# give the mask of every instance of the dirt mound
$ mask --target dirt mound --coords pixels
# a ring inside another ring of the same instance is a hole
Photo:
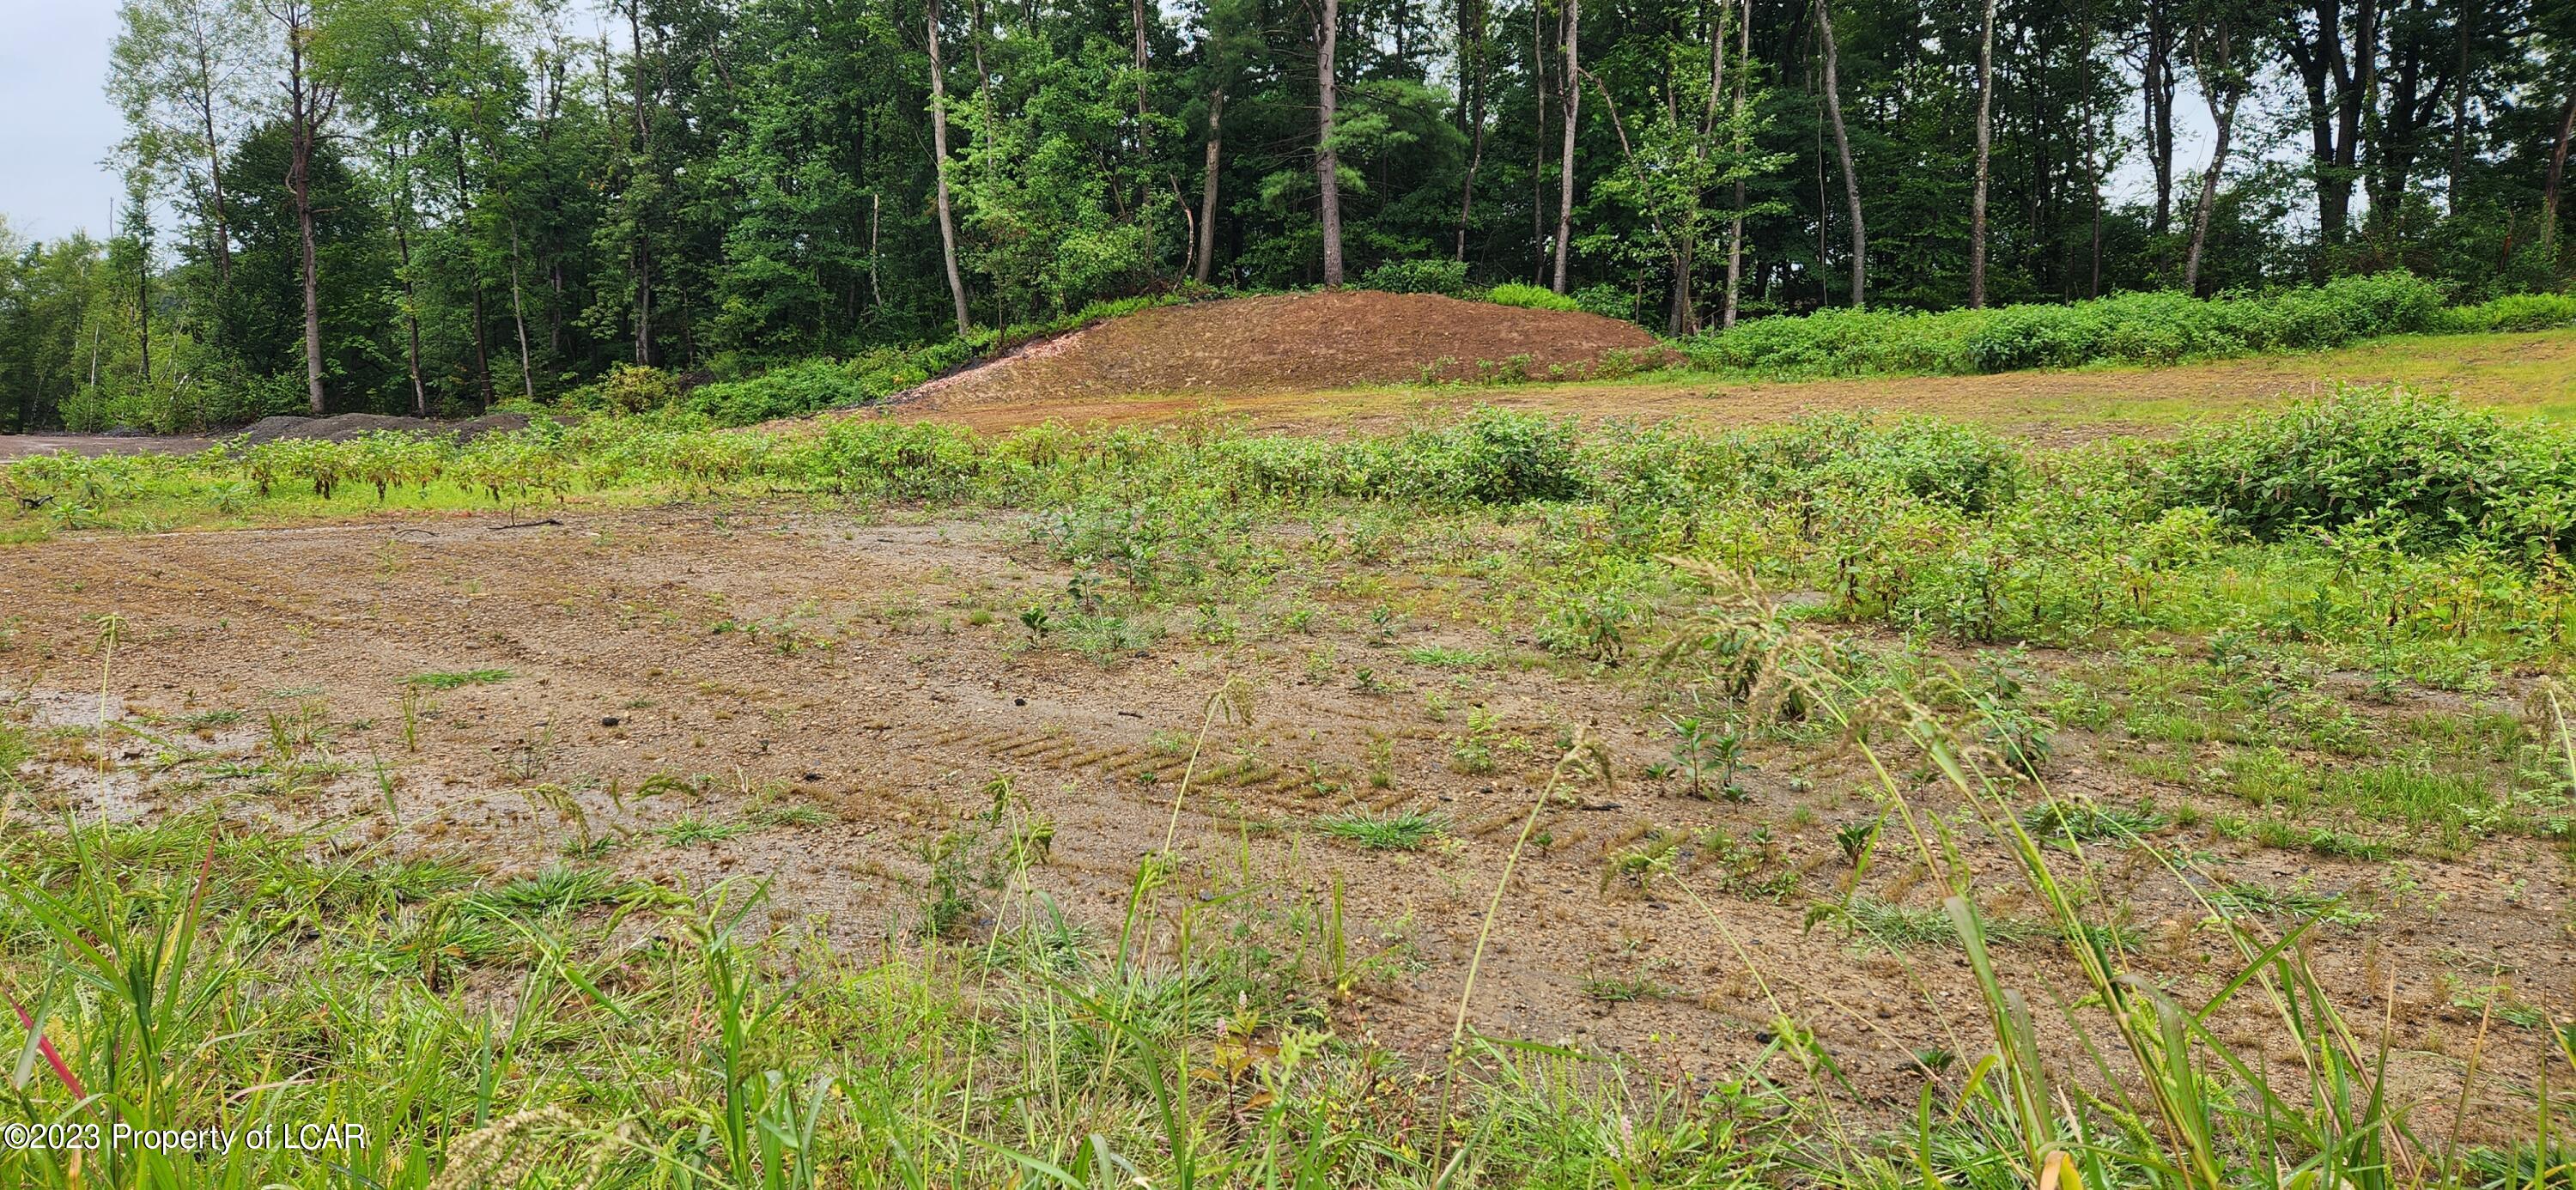
[[[315,439],[345,441],[374,431],[402,431],[433,434],[452,433],[461,441],[470,441],[487,433],[506,432],[524,428],[530,420],[526,415],[513,413],[493,414],[460,421],[446,421],[396,416],[355,413],[320,418],[280,415],[260,419],[241,432],[241,440],[252,445],[283,439]]]
[[[1471,378],[1490,368],[1520,368],[1543,377],[1552,368],[1585,375],[1610,351],[1651,351],[1656,340],[1635,324],[1584,313],[1524,309],[1423,294],[1343,291],[1254,297],[1151,309],[1020,348],[985,363],[917,387],[897,400],[922,410],[960,409],[1030,401],[1139,394],[1244,393],[1320,390],[1417,380]]]

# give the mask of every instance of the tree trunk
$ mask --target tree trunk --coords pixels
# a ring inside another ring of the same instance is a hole
[[[1551,291],[1561,295],[1567,291],[1570,253],[1570,235],[1574,188],[1574,157],[1580,105],[1579,68],[1579,42],[1580,0],[1566,0],[1564,48],[1565,74],[1560,190]]]
[[[2576,135],[2576,94],[2571,94],[2558,128],[2544,187],[2539,238],[2545,254],[2554,244],[2559,220],[2559,204],[2572,135]],[[2544,260],[2546,267],[2556,267],[2555,257]]]
[[[1735,325],[1738,313],[1742,272],[1744,215],[1747,193],[1745,181],[1739,176],[1733,188],[1725,287],[1721,305],[1720,329],[1729,329]],[[1750,64],[1749,50],[1753,0],[1744,0],[1744,9],[1739,25],[1739,67],[1732,103],[1733,118],[1737,132],[1733,147],[1740,156],[1747,148],[1742,133],[1747,81]]]
[[[221,184],[221,147],[215,125],[211,92],[201,105],[203,131],[206,138],[213,223],[213,253],[218,284],[228,284],[231,272],[227,204]]]
[[[523,305],[519,233],[514,216],[510,221],[511,249],[511,279],[514,320],[516,327],[523,383],[523,396],[534,401],[532,360]]]
[[[2478,10],[2475,0],[2460,0],[2451,109],[2452,128],[2451,149],[2446,190],[2446,203],[2451,214],[2459,213],[2464,184],[2469,136],[2467,104],[2471,81],[2472,33]]]
[[[1209,99],[1208,136],[1205,152],[1202,193],[1194,278],[1201,286],[1208,283],[1212,273],[1212,261],[1215,244],[1215,225],[1219,187],[1221,152],[1221,117],[1225,94],[1224,89],[1220,87],[1212,91]]]
[[[1322,0],[1317,31],[1317,52],[1319,119],[1316,164],[1320,197],[1320,219],[1322,238],[1322,282],[1327,289],[1338,289],[1344,281],[1344,268],[1337,158],[1332,142],[1336,112],[1336,52],[1339,12],[1339,0]]]
[[[1854,169],[1847,130],[1838,93],[1838,50],[1830,17],[1828,0],[1817,0],[1817,11],[1824,58],[1824,97],[1844,183],[1851,242],[1850,278],[1852,306],[1856,309],[1866,308],[1866,236],[1860,190]]]
[[[1463,263],[1466,259],[1466,243],[1472,212],[1475,180],[1480,168],[1485,136],[1485,95],[1487,79],[1487,26],[1483,0],[1462,0],[1460,20],[1462,86],[1466,88],[1465,105],[1470,146],[1470,157],[1462,185],[1460,210],[1455,231],[1454,260]]]
[[[298,227],[308,407],[313,416],[323,416],[326,408],[323,374],[317,252],[310,170],[324,108],[317,88],[307,72],[306,50],[311,27],[311,10],[290,4],[281,11],[289,57],[288,88],[290,126],[288,185]]]
[[[1968,306],[1982,309],[1986,303],[1988,244],[1988,203],[1991,155],[1991,109],[1993,89],[1993,40],[1996,11],[1996,0],[1985,0],[1979,58],[1979,93],[1975,133],[1975,168],[1971,207],[1971,232]]]
[[[2215,89],[2225,92],[2224,97],[2214,94],[2206,97],[2216,130],[2212,161],[2204,174],[2194,217],[2185,268],[2186,289],[2196,295],[2200,292],[2199,273],[2220,179],[2230,150],[2232,127],[2243,89],[2241,84],[2229,83]]]
[[[1699,225],[1702,217],[1701,195],[1694,190],[1692,201],[1683,221],[1678,247],[1668,332],[1675,335],[1696,334],[1701,329],[1695,305],[1693,279]],[[1724,87],[1727,17],[1733,0],[1719,0],[1709,28],[1710,86],[1692,153],[1703,166],[1707,161]]]
[[[2142,91],[2145,102],[2147,148],[2154,179],[2155,199],[2150,229],[2152,236],[2163,237],[2170,232],[2174,156],[2173,109],[2176,89],[2172,62],[2173,34],[2168,6],[2161,0],[2150,0],[2147,16],[2147,42],[2142,73]]]
[[[950,186],[948,178],[949,160],[948,130],[945,112],[945,88],[939,45],[939,0],[926,0],[926,25],[932,99],[931,107],[934,138],[936,210],[941,235],[945,275],[952,297],[957,332],[962,339],[972,330],[971,316],[958,263]]]
[[[1137,113],[1137,149],[1140,161],[1148,159],[1148,132],[1146,123],[1149,111],[1148,96],[1148,44],[1145,0],[1130,0],[1130,11],[1133,36],[1133,62],[1138,75],[1136,91]]]

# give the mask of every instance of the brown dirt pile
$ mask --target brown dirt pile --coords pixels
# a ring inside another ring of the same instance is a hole
[[[1152,309],[1026,346],[983,364],[918,387],[897,400],[922,411],[1137,394],[1243,393],[1324,390],[1422,379],[1428,368],[1436,378],[1474,377],[1480,363],[1498,364],[1525,356],[1530,375],[1546,375],[1551,366],[1584,375],[1610,350],[1643,351],[1656,347],[1653,337],[1635,324],[1589,314],[1516,308],[1433,295],[1350,291],[1253,297]]]

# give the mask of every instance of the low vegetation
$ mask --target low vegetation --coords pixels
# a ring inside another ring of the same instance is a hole
[[[1115,669],[1159,641],[1296,644],[1306,679],[1417,729],[1452,779],[1526,799],[1500,820],[1473,820],[1399,785],[1387,748],[1342,767],[1166,732],[1122,778],[1173,821],[1206,801],[1244,838],[1274,825],[1233,805],[1259,789],[1302,800],[1293,845],[1445,881],[1458,852],[1500,850],[1495,879],[1454,889],[1484,917],[1434,1053],[1401,1052],[1358,1027],[1406,946],[1355,947],[1340,888],[1294,889],[1234,854],[1146,853],[1108,931],[1034,890],[1057,827],[1002,775],[923,840],[916,900],[880,947],[846,948],[757,879],[642,882],[603,866],[615,847],[709,848],[840,820],[767,790],[618,835],[572,830],[551,867],[496,873],[333,834],[248,830],[217,807],[116,826],[30,817],[59,793],[9,778],[0,829],[0,984],[25,1012],[1,1119],[32,1125],[360,1124],[373,1145],[73,1164],[53,1149],[0,1152],[0,1175],[35,1185],[254,1186],[1769,1186],[2538,1187],[2575,1177],[2555,1088],[2576,1066],[2576,1035],[2472,960],[2443,983],[2445,1020],[2469,1029],[2454,1100],[2399,1091],[2386,1013],[2320,954],[2441,896],[2407,874],[2483,848],[2563,864],[2576,834],[2576,762],[2554,701],[2568,646],[2576,474],[2565,434],[2400,389],[2355,389],[2161,441],[2041,448],[1942,421],[1828,416],[1769,431],[1561,422],[1493,410],[1347,439],[1037,427],[1005,436],[865,419],[776,434],[613,416],[454,443],[398,436],[220,449],[191,457],[32,458],[2,470],[17,538],[480,508],[697,500],[712,510],[833,507],[896,519],[961,508],[1020,531],[1046,585],[965,622],[1022,650]],[[1528,895],[1525,861],[1567,852],[1581,829],[1602,858],[1597,897],[1702,921],[1734,947],[1686,970],[1603,955],[1575,991],[1600,1013],[1672,1011],[1720,972],[1760,1011],[1758,1048],[1723,1076],[1493,1035],[1476,984]],[[1781,908],[1867,963],[1956,965],[1978,995],[1919,1009],[1906,1110],[1865,1103],[1808,1001],[1728,926],[1727,901]],[[195,757],[189,733],[255,727],[240,715],[0,731],[0,756],[92,772],[189,768],[284,803],[333,763],[328,709],[284,691],[248,758]],[[1516,724],[1470,696],[1482,680],[1532,667],[1633,695],[1648,763],[1617,764],[1585,723]],[[709,632],[791,656],[837,648],[828,625],[728,608]],[[462,658],[404,682],[403,709],[533,684]],[[1856,755],[1850,799],[1793,802],[1805,755]],[[2187,907],[2168,921],[2133,920],[2116,881],[2150,881]],[[2090,797],[2079,767],[2151,781],[2154,801]],[[2328,871],[2322,880],[2259,877],[2219,847]],[[561,797],[531,743],[513,780]],[[1728,827],[1671,823],[1677,806],[1745,816]],[[1230,682],[1204,718],[1243,713]],[[1082,751],[1041,731],[1017,748]]]

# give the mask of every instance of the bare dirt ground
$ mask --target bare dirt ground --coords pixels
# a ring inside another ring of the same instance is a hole
[[[1678,418],[1725,426],[1776,424],[1810,413],[1867,409],[1942,416],[1979,422],[2041,441],[2060,442],[2126,434],[2160,435],[2188,422],[2331,392],[2335,383],[2404,383],[2456,393],[2469,404],[2565,413],[2576,406],[2576,334],[2559,331],[2475,338],[2401,340],[2309,355],[2272,356],[2145,369],[2109,368],[1948,377],[1910,377],[1784,382],[1736,382],[1708,379],[1483,386],[1353,387],[1317,392],[1128,390],[1122,393],[1030,387],[1011,399],[967,406],[930,404],[888,410],[890,416],[921,417],[996,431],[1053,420],[1072,425],[1168,422],[1193,415],[1240,419],[1259,429],[1388,429],[1431,409],[1481,405],[1590,417]]]
[[[745,874],[774,880],[781,924],[811,926],[854,951],[905,940],[925,898],[930,848],[990,805],[986,782],[1003,775],[1058,825],[1051,856],[1029,878],[1099,938],[1113,937],[1140,859],[1160,845],[1190,737],[1229,675],[1256,683],[1254,721],[1214,729],[1181,817],[1182,898],[1212,899],[1247,879],[1281,921],[1343,889],[1357,993],[1339,1011],[1343,1030],[1423,1053],[1442,1044],[1484,907],[1563,732],[1585,726],[1610,743],[1620,780],[1574,787],[1549,809],[1509,888],[1473,1011],[1479,1031],[1627,1054],[1690,1076],[1722,1077],[1771,1041],[1776,1003],[1809,1024],[1865,1101],[1910,1114],[1931,1051],[1971,1057],[1990,1043],[1966,960],[1937,944],[1893,955],[1802,917],[1848,873],[1832,834],[1878,813],[1858,759],[1835,747],[1757,751],[1739,804],[1638,775],[1671,748],[1634,677],[1517,663],[1467,671],[1414,660],[1418,646],[1497,647],[1463,615],[1424,614],[1379,633],[1361,603],[1318,585],[1318,633],[1223,646],[1167,641],[1100,661],[1032,640],[1015,611],[1070,577],[1033,548],[1017,518],[912,521],[783,508],[560,511],[560,523],[504,530],[499,516],[426,517],[310,528],[61,540],[0,552],[0,693],[43,728],[58,811],[143,818],[215,803],[239,821],[336,830],[347,846],[393,856],[452,855],[500,874],[540,871],[586,833],[624,839],[600,861],[634,877],[697,885]],[[2569,867],[2528,841],[2501,840],[2408,868],[2423,895],[2372,925],[2327,926],[2310,947],[2367,1041],[2390,1020],[2395,1087],[2442,1117],[2474,1052],[2491,1085],[2523,1086],[2547,1056],[2541,1030],[2498,1027],[2487,1039],[2451,995],[2461,964],[2509,966],[2517,993],[2562,1020],[2570,1009]],[[2104,847],[2088,866],[2111,903],[2125,903],[2153,974],[2186,1003],[2210,994],[2235,967],[2168,872],[2139,852]],[[2235,879],[2332,891],[2373,889],[2386,868],[2196,838],[2177,840]],[[1355,808],[1424,810],[1451,832],[1421,852],[1363,851],[1312,829],[1318,815]],[[334,763],[301,785],[227,774],[261,753],[269,716],[309,729]],[[2175,805],[2188,797],[2099,762],[2072,732],[2056,779],[2063,793]],[[1652,832],[1688,833],[1669,872],[1705,894],[1714,913],[1618,879],[1612,858]],[[2048,1021],[2080,984],[2053,942],[2007,944],[2005,964]],[[161,767],[140,737],[110,737],[122,768],[102,777],[79,728],[97,723],[104,667],[107,709],[200,754]],[[1924,910],[1939,892],[1891,836],[1869,887],[1888,902]],[[2033,916],[2002,853],[1961,826],[2001,919]],[[2218,1032],[2286,1067],[2297,1053],[2257,1011],[2224,1014]],[[505,679],[404,698],[411,676],[505,669]],[[1455,749],[1476,731],[1498,760],[1490,774],[1460,772]],[[1487,595],[1469,582],[1423,604],[1462,608]],[[2476,1113],[2528,1125],[2523,1104],[2480,1101]],[[124,616],[113,658],[101,656],[99,615]],[[691,824],[737,824],[731,837],[688,842]],[[815,807],[801,822],[759,816],[780,807]]]
[[[1348,291],[1252,297],[1149,309],[1021,348],[994,360],[921,386],[896,399],[904,409],[930,413],[1141,394],[1312,392],[1358,385],[1478,377],[1480,364],[1510,365],[1526,375],[1544,377],[1552,367],[1583,376],[1609,351],[1652,352],[1657,341],[1634,323],[1582,313],[1518,308],[1433,295]]]

